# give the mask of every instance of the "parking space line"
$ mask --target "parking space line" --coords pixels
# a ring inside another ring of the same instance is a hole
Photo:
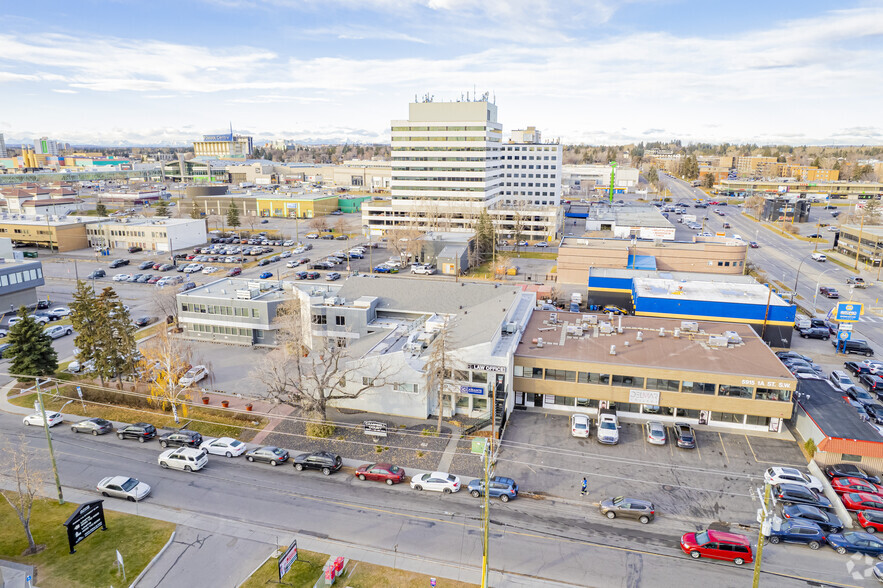
[[[699,456],[700,461],[702,460],[700,447],[699,446],[698,440],[697,440],[694,435],[694,442],[695,448]]]
[[[730,461],[728,457],[728,454],[726,450],[725,445],[722,438],[722,435],[719,431],[719,436],[724,453],[728,464],[730,463]]]
[[[642,423],[642,430],[644,438],[643,449],[646,454],[648,442],[648,427],[647,423]]]
[[[744,436],[755,461],[755,462],[760,463],[752,447],[749,439],[747,435],[744,435]]]

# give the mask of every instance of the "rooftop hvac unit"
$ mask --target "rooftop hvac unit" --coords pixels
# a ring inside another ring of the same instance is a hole
[[[257,296],[259,292],[259,289],[241,289],[236,291],[236,298],[240,300],[249,300]]]
[[[610,355],[616,355],[616,349],[615,345],[611,345],[610,348]]]
[[[742,338],[737,332],[733,331],[724,331],[723,336],[727,338],[728,342],[732,344],[738,344],[742,343]]]
[[[584,314],[583,316],[582,314],[582,322],[587,323],[591,325],[597,325],[598,323],[598,315],[592,314],[588,315]]]
[[[709,336],[708,342],[710,346],[715,347],[727,347],[728,343],[728,338],[725,336],[718,335]]]
[[[247,288],[251,290],[260,290],[261,284],[260,282],[250,281],[251,282],[247,282]]]
[[[675,328],[673,332],[674,339],[675,338],[679,338],[680,336],[680,329],[676,328]]]
[[[503,334],[512,334],[516,333],[517,329],[517,324],[514,322],[508,322],[503,325],[502,330]]]
[[[599,324],[599,329],[601,333],[605,334],[609,334],[613,333],[613,325],[609,323],[603,322]]]
[[[698,322],[694,321],[681,321],[681,330],[684,332],[691,332],[695,333],[699,331],[699,327]]]
[[[638,331],[636,336],[636,340],[637,342],[641,342],[643,339],[643,333],[642,331]]]
[[[578,325],[568,325],[566,329],[567,329],[567,334],[578,337],[582,337],[583,333],[583,328]]]
[[[665,331],[664,327],[660,327],[659,331],[659,335],[660,337],[664,337],[665,335]],[[677,330],[676,331],[677,333]]]
[[[538,338],[537,341],[537,346],[538,348],[542,348],[544,346],[544,342],[542,338]]]
[[[549,322],[552,323],[557,323],[558,321],[558,313],[556,312],[551,312],[549,316]]]

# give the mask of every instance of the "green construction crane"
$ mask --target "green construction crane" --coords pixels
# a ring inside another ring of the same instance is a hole
[[[612,203],[613,201],[615,181],[615,171],[617,164],[615,161],[610,162],[611,170],[610,182],[609,191],[609,202]]]

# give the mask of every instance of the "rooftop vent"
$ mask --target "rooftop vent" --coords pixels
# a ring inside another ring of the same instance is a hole
[[[609,354],[615,356],[616,354],[616,349],[615,345],[611,345]]]
[[[695,333],[699,331],[699,327],[698,322],[694,321],[681,321],[681,330],[685,332],[693,332]]]

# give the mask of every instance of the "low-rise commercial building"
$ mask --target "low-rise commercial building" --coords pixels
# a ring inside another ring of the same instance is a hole
[[[609,190],[614,168],[609,165],[565,165],[563,169],[562,180],[563,189],[566,194],[579,195],[589,195],[595,190]],[[639,182],[640,171],[634,167],[619,166],[615,167],[614,188],[614,193],[626,193],[635,189]]]
[[[835,246],[835,250],[855,259],[857,254],[860,262],[876,267],[880,266],[883,255],[883,227],[870,225],[842,225]]]
[[[796,379],[751,329],[745,325],[699,321],[684,324],[677,320],[636,316],[615,317],[611,323],[603,316],[558,312],[534,311],[515,352],[514,367],[515,405],[528,409],[562,410],[596,414],[599,408],[614,407],[622,417],[779,432],[792,413],[792,395],[796,387]]]
[[[88,245],[96,248],[127,249],[131,247],[139,247],[146,251],[170,252],[200,245],[207,242],[206,220],[202,219],[176,218],[131,218],[125,217],[89,222],[86,226]]]
[[[0,263],[0,312],[16,312],[21,306],[32,307],[36,305],[38,298],[36,289],[45,284],[42,269],[42,263],[38,261],[14,261],[7,259]]]
[[[0,237],[10,238],[14,243],[25,246],[34,246],[51,248],[63,252],[81,249],[88,247],[85,224],[95,221],[95,217],[56,216],[51,215],[0,214]]]
[[[840,181],[836,182],[822,181],[760,181],[736,179],[725,179],[715,184],[712,192],[716,195],[731,197],[749,197],[753,195],[773,195],[785,193],[803,195],[809,198],[822,199],[829,197],[835,199],[880,197],[883,193],[883,183],[877,182],[850,182]]]
[[[586,217],[585,228],[587,232],[596,237],[611,236],[618,239],[667,240],[671,241],[675,239],[676,228],[656,207],[648,205],[636,205],[614,206],[601,204],[588,207]]]

